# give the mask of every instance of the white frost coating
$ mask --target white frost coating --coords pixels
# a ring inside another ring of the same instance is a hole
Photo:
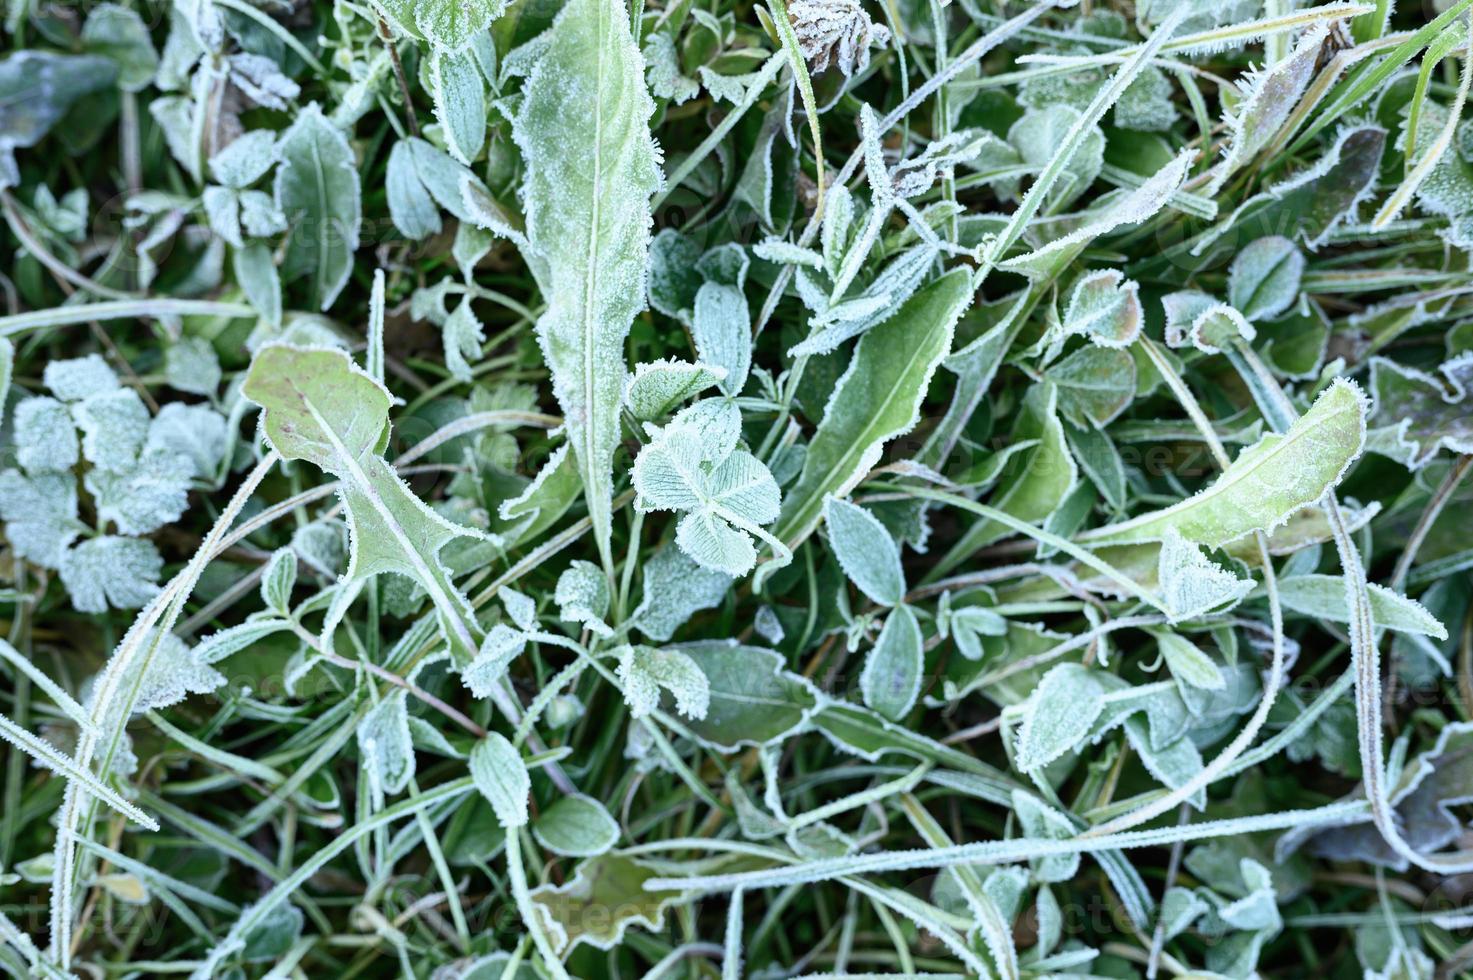
[[[1063,323],[1064,333],[1085,335],[1097,345],[1113,348],[1128,348],[1139,335],[1144,317],[1139,295],[1139,285],[1115,269],[1101,269],[1082,276],[1076,283],[1064,312]]]
[[[1252,591],[1254,584],[1251,579],[1242,579],[1208,559],[1197,546],[1186,540],[1174,529],[1169,529],[1163,538],[1158,561],[1158,582],[1169,621],[1173,623],[1181,622],[1236,603]]]
[[[1184,151],[1135,189],[1117,199],[1100,215],[1069,234],[1061,237],[1032,252],[999,263],[999,268],[1026,274],[1036,274],[1049,268],[1051,260],[1075,246],[1080,245],[1122,226],[1142,222],[1159,211],[1182,186],[1187,176],[1192,156],[1191,151]]]
[[[530,263],[546,270],[540,278],[548,308],[537,323],[537,332],[582,476],[595,535],[606,565],[610,566],[612,459],[619,437],[619,410],[626,372],[624,341],[646,294],[645,271],[651,228],[650,198],[660,186],[660,155],[647,126],[655,107],[644,85],[644,62],[633,41],[624,7],[609,0],[570,0],[552,24],[548,46],[528,80],[512,133],[527,165],[523,192]]]
[[[901,564],[900,549],[882,523],[865,508],[831,496],[825,501],[824,514],[831,549],[848,578],[875,602],[889,606],[899,605],[906,593],[906,584]]]
[[[670,691],[674,699],[676,711],[685,718],[705,719],[710,703],[710,683],[705,674],[690,656],[675,649],[660,650],[646,646],[625,647],[620,653],[617,673],[623,685],[625,699],[634,718],[644,718],[658,707],[662,688]]]
[[[1306,33],[1288,57],[1270,69],[1249,74],[1246,81],[1238,83],[1241,95],[1238,111],[1225,120],[1231,135],[1231,142],[1211,181],[1201,192],[1213,197],[1230,176],[1243,166],[1272,139],[1297,106],[1315,71],[1321,49],[1328,35],[1328,28],[1321,23]]]
[[[1275,235],[1255,240],[1240,251],[1231,264],[1228,288],[1229,302],[1250,320],[1257,321],[1273,319],[1288,310],[1298,297],[1306,262],[1303,255],[1289,238]]]
[[[884,47],[890,40],[890,29],[873,22],[858,0],[795,0],[787,9],[802,54],[814,74],[823,73],[831,64],[847,77],[865,70],[869,62],[870,46]]]

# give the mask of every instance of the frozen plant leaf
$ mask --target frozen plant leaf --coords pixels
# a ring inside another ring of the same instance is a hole
[[[532,825],[532,834],[540,845],[555,854],[570,857],[590,857],[605,853],[617,842],[620,832],[618,824],[601,803],[587,795],[575,794],[560,798],[543,812]]]
[[[208,480],[214,478],[227,450],[229,441],[227,420],[219,412],[206,406],[172,402],[162,407],[150,423],[143,452],[145,456],[156,453],[184,455],[191,463],[191,476]]]
[[[1116,347],[1088,345],[1080,348],[1049,368],[1048,377],[1058,389],[1058,412],[1080,429],[1093,425],[1103,429],[1133,402],[1137,389],[1136,364],[1129,353]]]
[[[483,3],[466,3],[459,0],[375,0],[374,6],[383,12],[395,26],[410,36],[427,40],[434,48],[455,52],[465,48],[498,17],[506,10],[506,0],[489,0]]]
[[[1168,529],[1163,538],[1159,554],[1157,575],[1164,606],[1170,622],[1177,623],[1234,605],[1252,591],[1254,584],[1251,579],[1242,579],[1213,562],[1195,545],[1185,539],[1174,529]]]
[[[263,601],[267,607],[284,616],[289,614],[291,607],[291,596],[297,580],[298,572],[298,558],[290,548],[281,548],[273,552],[262,575],[260,590]]]
[[[1241,340],[1251,341],[1258,336],[1258,331],[1245,317],[1234,308],[1225,303],[1214,303],[1200,313],[1187,330],[1187,342],[1205,354],[1220,354]]]
[[[1473,351],[1444,362],[1437,370],[1441,377],[1409,367],[1383,357],[1371,358],[1371,386],[1376,408],[1371,419],[1379,429],[1389,429],[1392,438],[1372,443],[1378,451],[1395,457],[1412,469],[1421,469],[1434,459],[1443,448],[1455,453],[1473,453],[1473,404],[1467,397],[1473,385]]]
[[[885,443],[913,428],[919,418],[919,408],[938,365],[950,350],[954,326],[972,299],[969,275],[956,269],[919,290],[886,321],[866,332],[860,339],[849,366],[835,388],[807,452],[800,478],[788,495],[774,534],[791,548],[811,534],[820,519],[825,498],[846,496],[880,459]]]
[[[924,666],[923,639],[919,624],[909,607],[901,605],[891,610],[873,647],[867,657],[860,678],[860,687],[865,704],[892,721],[900,721],[909,713],[920,693]]]
[[[122,388],[91,395],[73,407],[73,418],[83,434],[82,451],[87,460],[101,469],[122,472],[133,466],[147,438],[150,422],[149,411],[135,391]]]
[[[625,402],[636,419],[651,420],[662,418],[682,402],[724,380],[726,369],[704,362],[691,363],[672,360],[661,360],[639,364],[629,379],[624,398]]]
[[[824,512],[830,548],[851,581],[875,602],[888,606],[898,606],[906,595],[906,585],[899,547],[881,522],[864,508],[837,498],[831,497],[825,501]]]
[[[599,635],[608,636],[611,632],[605,621],[611,600],[608,579],[598,566],[586,561],[576,560],[558,577],[554,598],[559,607],[559,617],[566,622],[580,623]]]
[[[479,698],[491,697],[500,684],[511,662],[523,653],[527,644],[527,637],[522,630],[513,628],[503,623],[498,623],[490,629],[481,644],[475,657],[461,672],[463,682],[473,695]]]
[[[1132,280],[1127,280],[1118,270],[1106,269],[1087,274],[1076,281],[1062,319],[1065,333],[1084,335],[1097,344],[1108,347],[1127,348],[1139,335],[1144,317],[1139,297],[1139,285]]]
[[[697,95],[701,86],[693,79],[681,74],[678,52],[669,33],[655,32],[645,39],[642,51],[646,64],[646,77],[651,93],[657,98],[669,100],[672,105],[681,105]]]
[[[734,578],[725,573],[703,568],[676,546],[666,546],[646,561],[642,569],[643,581],[643,598],[632,616],[634,626],[650,640],[665,642],[698,611],[719,605],[730,590]]]
[[[1081,111],[1065,105],[1055,104],[1039,109],[1030,109],[1008,129],[1007,139],[1018,151],[1024,164],[1036,171],[1041,171],[1055,155],[1066,134],[1081,116]],[[1097,126],[1092,127],[1047,195],[1051,208],[1063,209],[1082,195],[1098,176],[1103,166],[1104,136]]]
[[[870,47],[883,47],[891,40],[888,28],[873,22],[858,0],[794,0],[786,9],[801,52],[813,74],[820,74],[833,65],[846,77],[865,70],[869,63]]]
[[[1280,600],[1285,608],[1313,618],[1341,623],[1349,622],[1349,608],[1344,580],[1336,575],[1307,574],[1290,577],[1279,581]],[[1375,583],[1368,583],[1370,609],[1376,626],[1400,632],[1430,636],[1438,640],[1447,640],[1447,629],[1420,603]]]
[[[1240,93],[1236,108],[1226,121],[1230,137],[1224,157],[1215,169],[1212,181],[1203,191],[1208,195],[1215,195],[1233,173],[1245,166],[1274,137],[1296,108],[1317,68],[1320,52],[1328,35],[1328,29],[1322,23],[1306,31],[1290,54],[1272,67],[1250,73],[1246,81],[1238,83]]]
[[[262,178],[275,162],[275,132],[262,129],[244,133],[209,158],[209,167],[211,175],[216,182],[227,188],[243,190]]]
[[[264,408],[263,430],[269,442],[284,458],[307,460],[341,479],[340,493],[347,513],[350,539],[347,584],[390,571],[412,578],[429,594],[456,658],[464,664],[474,656],[478,644],[472,631],[473,614],[439,558],[440,551],[450,540],[477,534],[440,516],[411,492],[382,456],[389,437],[390,393],[337,349],[303,348],[277,344],[263,347],[254,357],[243,388],[244,395]]]
[[[1351,381],[1337,379],[1284,434],[1269,434],[1242,452],[1214,483],[1193,496],[1167,508],[1078,535],[1092,546],[1163,540],[1173,528],[1186,540],[1216,548],[1256,531],[1270,531],[1337,484],[1364,446],[1366,405],[1363,393]]]
[[[556,16],[545,50],[524,87],[512,132],[525,162],[526,256],[549,305],[535,326],[583,483],[595,539],[606,565],[611,565],[612,458],[619,439],[619,412],[627,370],[623,346],[635,315],[643,304],[651,221],[650,198],[660,184],[659,155],[647,125],[655,107],[644,85],[644,65],[631,35],[627,12],[612,0],[570,0]]]
[[[81,31],[82,46],[88,51],[106,56],[114,61],[119,68],[118,85],[126,92],[137,92],[147,87],[153,80],[158,63],[158,57],[143,18],[134,10],[109,2],[97,5],[90,10]]]
[[[218,356],[212,344],[203,337],[184,337],[168,348],[165,354],[165,376],[170,386],[177,390],[209,397],[213,397],[218,389],[222,376]]]
[[[1222,690],[1226,688],[1226,681],[1219,667],[1196,644],[1174,632],[1167,630],[1157,630],[1152,632],[1156,639],[1158,649],[1173,676],[1179,683],[1203,690]]]
[[[86,527],[78,519],[78,499],[75,478],[69,473],[42,473],[26,476],[10,468],[0,474],[0,519],[5,520],[5,533],[17,556],[47,568],[58,569],[64,551]]]
[[[72,600],[72,606],[80,612],[101,613],[110,609],[139,609],[158,592],[158,579],[162,569],[162,558],[151,541],[113,536],[103,536],[86,540],[64,552],[59,563],[59,574]]]
[[[698,355],[703,362],[723,368],[724,376],[720,382],[724,393],[733,396],[738,395],[745,385],[751,364],[752,350],[750,315],[744,293],[738,287],[708,280],[696,294],[692,324],[692,333]]]
[[[676,710],[681,716],[692,719],[705,719],[710,703],[710,686],[706,676],[691,657],[675,649],[658,649],[641,645],[624,647],[620,652],[617,672],[623,687],[625,700],[634,718],[646,717],[659,706],[661,689],[668,690],[673,697]]]
[[[1026,773],[1038,770],[1060,757],[1084,740],[1104,706],[1104,690],[1092,670],[1079,664],[1063,663],[1052,668],[1043,676],[1028,702],[1018,739],[1016,757],[1017,767]]]
[[[391,796],[403,792],[415,774],[416,762],[407,711],[407,692],[401,689],[392,691],[370,709],[357,724],[356,739],[363,764],[377,792]]]
[[[525,826],[528,822],[528,810],[530,791],[530,777],[519,752],[509,741],[499,734],[492,732],[474,746],[470,752],[469,767],[477,789],[491,805],[500,826],[510,829]]]
[[[451,53],[437,49],[430,55],[430,74],[435,113],[440,122],[447,146],[453,155],[463,164],[469,164],[478,157],[485,142],[487,114],[485,99],[485,80],[471,52]]]
[[[157,641],[145,667],[144,660],[137,660],[124,683],[130,685],[137,684],[137,696],[133,706],[134,715],[178,704],[192,694],[201,695],[211,693],[226,684],[226,678],[203,660],[199,647],[192,647],[171,633],[160,637],[152,635]]]
[[[757,556],[750,534],[772,541],[762,527],[777,519],[782,495],[767,468],[749,452],[711,445],[694,425],[675,423],[660,432],[640,453],[634,465],[633,482],[640,506],[646,510],[672,510],[684,513],[678,525],[676,541],[682,550],[704,568],[738,577],[749,573]]]
[[[333,125],[314,102],[299,113],[291,127],[280,138],[276,151],[278,163],[274,186],[275,205],[290,224],[282,270],[285,279],[307,278],[311,305],[326,312],[346,284],[358,245],[361,220],[360,184],[353,154],[343,132]]]
[[[49,472],[65,472],[75,466],[79,458],[79,444],[71,416],[66,406],[52,398],[37,396],[22,400],[17,404],[14,415],[14,434],[17,461],[31,475]]]
[[[462,381],[470,381],[473,376],[472,364],[481,360],[481,350],[484,337],[482,325],[472,310],[470,300],[466,296],[443,323],[442,332],[446,366],[455,378]]]
[[[119,379],[114,371],[99,354],[91,354],[84,357],[48,362],[43,372],[43,382],[56,398],[66,402],[79,401],[95,394],[113,391],[120,387]]]
[[[1273,319],[1288,310],[1298,298],[1305,262],[1304,256],[1290,240],[1281,236],[1272,236],[1256,240],[1236,255],[1229,271],[1228,301],[1250,321]]]
[[[1173,89],[1170,79],[1161,69],[1149,65],[1124,91],[1114,107],[1114,122],[1118,128],[1152,132],[1169,130],[1179,114],[1172,99]]]
[[[147,534],[179,519],[188,507],[187,497],[195,466],[188,456],[166,450],[144,452],[129,469],[112,471],[96,468],[85,474],[84,484],[94,500],[99,519],[113,523],[119,533],[130,535]]]

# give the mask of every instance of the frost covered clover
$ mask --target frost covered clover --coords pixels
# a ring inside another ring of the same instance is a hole
[[[212,478],[226,448],[226,420],[211,408],[171,403],[153,418],[137,392],[120,384],[118,377],[99,355],[47,364],[42,380],[52,394],[24,398],[16,405],[13,421],[18,468],[0,472],[0,514],[15,554],[39,566],[57,570],[78,611],[92,613],[140,607],[155,594],[163,560],[151,541],[138,537],[179,519],[186,509],[188,492],[195,477]],[[91,499],[97,526],[92,534],[80,518],[76,467],[87,462],[82,482]]]
[[[788,6],[789,17],[800,44],[800,49],[814,74],[824,72],[833,63],[844,76],[851,76],[857,71],[861,72],[868,66],[870,45],[883,46],[890,40],[890,31],[884,26],[875,24],[857,0],[798,0]]]
[[[770,543],[782,564],[792,556],[785,546],[762,528],[778,518],[782,494],[767,467],[749,452],[736,448],[738,427],[721,424],[729,405],[713,398],[679,414],[666,428],[647,426],[653,438],[637,458],[633,471],[636,505],[643,511],[668,510],[685,512],[678,525],[676,539],[679,548],[703,567],[735,576],[746,575],[755,565],[757,554],[751,535]],[[701,411],[714,405],[719,411]]]

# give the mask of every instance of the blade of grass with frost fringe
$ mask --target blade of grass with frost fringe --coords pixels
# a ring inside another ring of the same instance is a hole
[[[1434,141],[1420,157],[1372,220],[1371,229],[1382,229],[1394,220],[1407,205],[1453,144],[1473,79],[1473,30],[1470,30],[1459,83],[1446,122]],[[1409,123],[1406,155],[1409,161],[1416,150],[1415,132]],[[1419,87],[1423,84],[1419,77]]]
[[[141,612],[104,668],[88,706],[98,734],[83,733],[71,762],[79,769],[88,770],[102,742],[106,743],[102,759],[104,772],[110,769],[137,695],[137,683],[119,706],[112,703],[143,644],[150,641],[138,669],[138,682],[143,679],[160,637],[170,633],[182,612],[184,604],[213,555],[214,546],[223,538],[260,483],[280,459],[272,451],[250,471],[188,563]],[[91,833],[92,811],[69,784],[63,798],[54,850],[50,910],[51,941],[64,971],[70,964],[74,886],[81,869],[75,859],[74,840]],[[111,731],[100,729],[109,719],[116,727]]]
[[[863,874],[946,867],[957,864],[990,865],[1022,862],[1050,856],[1163,846],[1179,840],[1196,841],[1303,826],[1329,825],[1366,812],[1369,806],[1360,800],[1315,808],[1217,820],[1095,838],[1024,838],[973,843],[943,848],[874,853],[857,856],[795,863],[785,868],[725,874],[649,878],[644,887],[651,891],[678,891],[694,894],[729,891],[736,888],[757,889],[818,882]]]
[[[530,263],[549,305],[536,327],[583,479],[587,503],[603,565],[613,581],[611,510],[613,454],[619,439],[619,412],[627,370],[624,346],[633,318],[643,306],[651,220],[650,199],[660,185],[660,158],[647,126],[655,107],[644,87],[642,59],[634,44],[623,7],[608,0],[572,0],[557,14],[546,50],[528,80],[513,130],[527,167],[523,190]]]

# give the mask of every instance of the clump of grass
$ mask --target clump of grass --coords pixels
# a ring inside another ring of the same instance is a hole
[[[360,977],[632,976],[1457,976],[1473,969],[1466,841],[1473,726],[1470,506],[1473,198],[1473,0],[1405,10],[1388,3],[939,3],[511,2],[102,3],[77,11],[11,0],[0,67],[1,608],[0,968],[16,976]]]

